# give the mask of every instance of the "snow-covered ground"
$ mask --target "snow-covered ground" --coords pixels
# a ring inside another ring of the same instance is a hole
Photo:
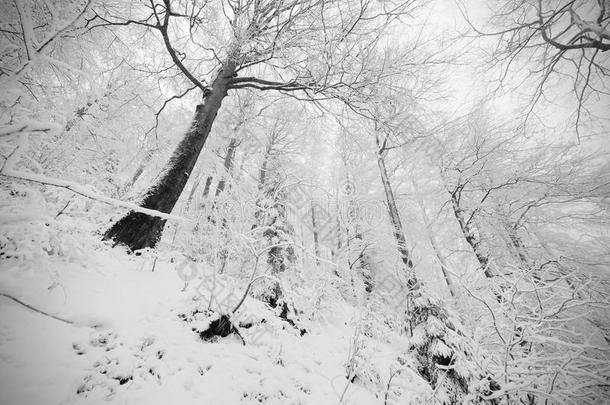
[[[404,343],[398,335],[384,332],[372,335],[362,327],[363,311],[338,299],[312,319],[298,318],[296,327],[277,316],[278,312],[249,296],[234,319],[246,344],[235,334],[213,341],[203,341],[193,329],[202,331],[219,314],[207,311],[211,291],[216,291],[212,308],[224,299],[222,285],[237,281],[227,277],[213,281],[204,271],[184,289],[184,270],[177,272],[179,262],[168,259],[129,255],[120,250],[98,244],[84,260],[68,260],[60,256],[51,256],[43,262],[3,260],[0,264],[0,292],[42,311],[70,322],[65,322],[37,312],[5,296],[0,296],[0,401],[3,405],[116,403],[121,404],[335,404],[420,403],[419,396],[429,394],[429,386],[410,369],[404,369],[389,381]],[[351,383],[346,376],[350,357],[358,376]]]

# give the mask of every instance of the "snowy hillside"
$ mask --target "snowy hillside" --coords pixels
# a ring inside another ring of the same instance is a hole
[[[610,3],[606,0],[9,0],[0,2],[0,405],[136,404],[409,405],[610,405]]]
[[[366,320],[367,308],[351,306],[336,296],[311,319],[302,313],[296,327],[279,317],[277,311],[249,297],[235,318],[245,345],[236,334],[203,342],[199,335],[219,315],[207,310],[211,291],[218,292],[211,303],[213,308],[231,299],[221,287],[229,283],[244,284],[229,278],[222,278],[214,291],[208,274],[192,280],[186,290],[173,262],[133,256],[100,246],[84,262],[70,262],[55,258],[40,268],[23,269],[4,261],[1,272],[0,293],[19,299],[22,303],[17,303],[3,295],[0,310],[0,390],[3,404],[84,404],[106,402],[119,404],[132,403],[162,404],[167,403],[193,404],[210,403],[237,404],[330,404],[334,403],[359,404],[384,403],[386,394],[390,403],[405,403],[431,394],[429,387],[413,370],[406,368],[388,384],[389,375],[402,368],[396,359],[405,352],[405,339],[387,329],[370,331],[370,323],[381,324],[378,320]],[[351,361],[356,363],[358,379],[349,383],[347,365]],[[63,320],[59,320],[24,307],[24,303]],[[358,349],[356,360],[350,358],[354,350]],[[53,281],[46,272],[58,275]]]

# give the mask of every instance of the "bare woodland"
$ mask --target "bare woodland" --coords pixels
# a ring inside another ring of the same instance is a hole
[[[253,329],[276,321],[300,340],[323,332],[318,323],[347,306],[358,315],[349,330],[336,403],[420,404],[601,404],[610,402],[610,94],[610,3],[606,0],[188,0],[7,0],[0,5],[0,229],[0,305],[72,326],[79,324],[68,312],[48,310],[44,300],[27,298],[70,288],[61,263],[94,263],[92,256],[142,261],[139,272],[151,277],[166,270],[179,282],[174,294],[192,305],[179,316],[199,345],[220,346],[227,337],[236,339],[227,350],[251,350]],[[236,301],[223,308],[216,297],[193,287],[206,281],[235,291]],[[396,350],[387,366],[378,368],[372,348],[391,341]],[[117,401],[137,378],[119,376],[105,401]],[[318,403],[312,398],[274,397],[261,391],[258,403]],[[74,398],[77,404],[104,384],[87,377]],[[245,323],[239,314],[257,304],[268,314]],[[49,280],[39,293],[24,277]],[[377,402],[353,395],[356,385],[368,391]],[[424,387],[418,397],[402,385]]]

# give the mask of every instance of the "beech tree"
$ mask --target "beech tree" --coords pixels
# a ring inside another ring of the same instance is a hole
[[[170,213],[181,194],[209,134],[222,103],[229,91],[249,88],[264,91],[272,90],[287,93],[301,92],[301,97],[315,100],[336,99],[355,106],[356,95],[360,101],[366,98],[367,89],[383,78],[395,73],[391,68],[378,63],[373,47],[383,45],[383,32],[396,20],[413,9],[415,1],[379,2],[369,0],[355,3],[343,0],[305,0],[273,1],[247,0],[195,3],[163,1],[116,10],[98,7],[88,26],[97,29],[132,25],[156,32],[163,42],[174,67],[189,81],[187,90],[199,90],[204,100],[198,105],[190,128],[179,143],[162,176],[144,195],[141,206]],[[130,212],[110,228],[104,236],[133,250],[155,246],[166,222],[161,218]],[[212,80],[203,72],[213,70]]]

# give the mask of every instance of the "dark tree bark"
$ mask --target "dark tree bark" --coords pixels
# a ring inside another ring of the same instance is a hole
[[[319,266],[319,258],[321,254],[319,244],[319,236],[318,227],[316,219],[316,214],[313,200],[310,207],[311,211],[311,212],[312,229],[314,242],[314,252],[316,256],[316,262]]]
[[[126,190],[128,188],[134,187],[133,186],[140,177],[142,174],[145,168],[145,163],[143,163],[139,165],[134,174],[126,186]],[[144,160],[147,161],[147,159]]]
[[[268,156],[266,153],[265,158],[263,162],[259,171],[259,189],[262,189],[266,181],[267,171],[268,160]]]
[[[203,198],[205,199],[209,194],[213,180],[213,176],[208,176],[206,180],[206,181],[202,195]]]
[[[201,173],[200,171],[196,177],[196,180],[191,189],[188,197],[186,206],[187,210],[189,209],[195,196],[196,192],[198,189],[201,182]]]
[[[282,180],[274,170],[274,152],[278,142],[278,134],[273,131],[268,140],[259,172],[259,182],[258,187],[261,197],[257,201],[257,206],[255,214],[256,223],[252,226],[251,231],[258,228],[262,229],[262,236],[267,242],[268,246],[273,246],[267,250],[267,263],[270,268],[270,273],[275,276],[288,270],[296,260],[296,255],[292,245],[276,245],[293,240],[294,230],[288,221],[287,208],[286,209],[287,196],[285,191],[280,191]],[[283,293],[279,284],[275,283],[270,295],[266,299],[272,307],[276,307],[283,299]]]
[[[366,293],[371,293],[375,286],[375,281],[372,269],[371,261],[368,253],[369,245],[365,242],[362,234],[359,230],[357,224],[355,227],[354,243],[359,251],[355,260],[351,261],[349,264],[350,271],[357,263],[356,271],[357,273],[363,281]],[[351,260],[349,256],[347,260]]]
[[[218,197],[224,190],[226,186],[226,176],[231,172],[233,165],[236,149],[239,144],[238,140],[236,138],[232,138],[228,146],[227,153],[224,160],[224,165],[225,173],[221,176],[221,180],[219,180],[215,193],[215,197]]]
[[[531,267],[531,263],[526,252],[526,248],[518,234],[517,225],[509,223],[505,225],[507,230],[508,236],[515,253],[521,263],[522,264],[527,267]]]
[[[194,166],[206,141],[223,100],[227,94],[231,80],[236,68],[234,62],[230,60],[223,65],[212,85],[211,90],[205,98],[203,104],[197,106],[196,113],[190,128],[175,150],[161,179],[147,191],[141,205],[142,207],[156,210],[166,213],[171,212],[183,191]],[[117,244],[124,244],[133,251],[144,248],[154,248],[160,238],[165,224],[164,219],[132,211],[108,229],[104,235],[103,240],[112,240]]]
[[[342,226],[341,225],[341,221],[339,217],[339,214],[337,212],[335,228],[335,232],[337,236],[336,241],[336,248],[331,250],[331,255],[333,259],[340,253],[343,248],[342,238],[343,236],[344,230]]]

